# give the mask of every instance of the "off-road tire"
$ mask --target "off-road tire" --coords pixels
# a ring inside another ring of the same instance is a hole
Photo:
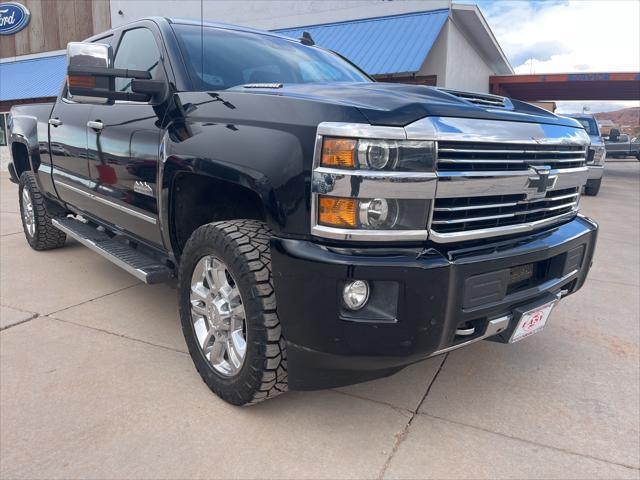
[[[287,391],[287,360],[285,344],[276,308],[276,299],[272,278],[270,248],[271,231],[263,222],[252,220],[214,221],[195,230],[189,239],[182,254],[179,271],[179,308],[183,332],[192,359],[203,380],[211,390],[224,400],[235,405],[251,405],[276,396]],[[246,356],[240,370],[234,377],[226,377],[217,372],[205,357],[197,342],[191,314],[190,295],[192,274],[199,260],[207,255],[213,255],[225,263],[239,289],[246,315],[247,344]]]
[[[602,181],[601,177],[600,179],[588,180],[585,186],[584,193],[588,196],[596,196],[599,192],[601,185]]]
[[[29,171],[25,171],[20,175],[19,190],[19,198],[21,218],[23,228],[27,241],[32,248],[39,251],[59,248],[65,245],[66,238],[66,234],[54,227],[51,221],[54,217],[47,211],[45,198],[39,190],[34,174]],[[29,234],[24,216],[23,195],[23,189],[27,189],[32,202],[35,221],[35,230],[32,236]]]

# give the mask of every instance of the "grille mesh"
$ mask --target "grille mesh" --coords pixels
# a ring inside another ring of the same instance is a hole
[[[578,206],[580,187],[551,191],[543,198],[539,199],[527,200],[525,194],[474,197],[444,198],[436,199],[431,229],[438,233],[449,233],[514,225],[542,220],[563,215],[575,211]]]
[[[564,169],[581,167],[585,165],[585,148],[580,146],[556,145],[540,145],[486,144],[455,142],[440,142],[438,146],[438,171],[496,171],[527,170],[530,165],[547,165],[554,169]]]

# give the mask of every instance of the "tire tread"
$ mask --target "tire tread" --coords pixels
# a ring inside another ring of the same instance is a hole
[[[252,405],[274,397],[287,391],[286,345],[278,316],[276,298],[273,285],[270,250],[270,239],[273,234],[266,224],[257,220],[244,219],[213,222],[199,227],[192,235],[184,249],[183,257],[190,255],[193,248],[211,241],[222,234],[235,259],[234,264],[251,286],[250,294],[260,308],[258,329],[263,330],[265,340],[259,351],[258,368],[254,365],[251,367],[253,371],[250,377],[253,381],[245,386],[250,392],[249,399],[244,395],[238,395],[234,398],[228,398],[229,392],[214,391],[224,399],[235,404]],[[208,376],[196,362],[199,372],[210,388],[214,389],[211,383],[207,381]]]

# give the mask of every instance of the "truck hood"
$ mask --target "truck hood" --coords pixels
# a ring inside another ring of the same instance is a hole
[[[526,103],[515,100],[507,101],[507,107],[498,107],[478,105],[455,94],[444,91],[434,87],[415,85],[375,82],[365,83],[285,84],[280,88],[260,88],[256,85],[251,88],[240,86],[230,89],[230,91],[242,91],[257,94],[265,94],[298,98],[307,100],[356,107],[372,125],[403,126],[427,116],[455,117],[551,124],[582,128],[575,120],[557,116],[545,110]]]

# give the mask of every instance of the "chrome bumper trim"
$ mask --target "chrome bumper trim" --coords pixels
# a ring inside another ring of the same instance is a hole
[[[320,225],[313,225],[311,231],[312,235],[327,238],[341,240],[366,241],[423,241],[427,239],[427,230],[374,230],[348,229],[332,227],[328,227]]]
[[[436,351],[429,355],[429,358],[435,356],[443,354],[472,344],[479,341],[496,335],[507,329],[512,318],[512,315],[506,315],[489,321],[486,331],[483,335],[461,343]]]
[[[484,334],[480,336],[464,342],[436,351],[429,355],[429,358],[462,348],[477,342],[497,335],[507,329],[514,316],[509,314],[489,321]],[[549,288],[553,288],[562,283],[579,272],[575,270],[554,282]],[[562,290],[552,295],[556,297],[556,301],[558,301],[569,292],[566,290]]]
[[[603,177],[604,173],[604,165],[588,165],[589,170],[587,179],[588,178],[590,180],[595,179],[599,179]]]

